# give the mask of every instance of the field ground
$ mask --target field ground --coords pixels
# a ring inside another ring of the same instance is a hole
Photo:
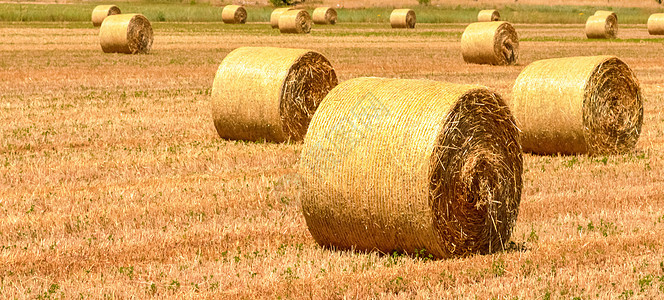
[[[216,23],[155,23],[154,51],[148,55],[102,54],[95,29],[86,22],[46,23],[0,23],[0,291],[0,297],[129,297],[133,296],[313,298],[358,297],[524,299],[661,298],[664,293],[664,110],[664,40],[647,35],[644,25],[622,25],[618,41],[585,40],[582,25],[515,24],[522,40],[520,64],[504,67],[464,64],[460,54],[459,38],[465,24],[422,24],[412,31],[391,30],[384,24],[344,24],[332,27],[316,27],[310,36],[280,35],[265,24],[227,25]],[[640,81],[646,101],[643,132],[634,153],[607,157],[525,155],[523,195],[511,250],[495,254],[436,261],[406,255],[344,252],[321,248],[312,240],[299,209],[300,188],[294,168],[302,145],[239,142],[219,140],[212,123],[208,100],[216,68],[227,53],[239,46],[266,46],[289,47],[296,46],[317,50],[330,58],[341,81],[360,76],[419,78],[486,85],[510,100],[512,83],[524,67],[535,60],[566,56],[612,54],[621,57],[632,67]]]

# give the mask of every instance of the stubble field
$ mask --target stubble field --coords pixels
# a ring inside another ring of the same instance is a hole
[[[644,25],[623,25],[616,41],[586,41],[582,24],[562,25],[515,24],[522,42],[520,64],[507,67],[464,64],[458,43],[465,24],[418,24],[417,30],[391,30],[387,24],[345,24],[315,27],[311,36],[281,35],[266,24],[228,25],[217,23],[153,23],[155,34],[153,52],[148,55],[103,54],[98,43],[97,30],[80,23],[4,23],[0,24],[0,297],[132,297],[163,296],[196,297],[340,298],[344,297],[553,299],[562,298],[659,298],[664,292],[664,165],[661,154],[664,149],[664,39],[649,36]],[[215,73],[225,54],[240,46],[300,47],[320,51],[331,61],[341,81],[361,76],[416,78],[486,85],[510,101],[512,84],[524,66],[538,59],[567,56],[613,54],[623,59],[636,73],[646,100],[643,130],[635,152],[623,156],[525,156],[523,197],[510,249],[496,254],[434,261],[417,256],[339,251],[318,247],[309,233],[299,207],[301,189],[295,168],[302,145],[261,143],[220,140],[213,126],[208,100]]]

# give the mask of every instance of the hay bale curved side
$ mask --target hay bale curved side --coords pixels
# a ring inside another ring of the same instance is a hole
[[[111,53],[142,54],[149,53],[151,49],[153,41],[153,31],[150,23],[148,19],[142,15],[138,14],[121,14],[119,15],[112,15],[105,18],[100,28],[99,37],[102,50],[106,53]]]
[[[585,28],[585,32],[588,39],[612,39],[616,38],[618,30],[618,26],[616,16],[609,14],[605,15],[595,16],[590,16],[587,20]]]
[[[415,12],[411,9],[396,9],[391,12],[390,18],[391,28],[415,28],[416,22],[416,16]]]
[[[290,8],[278,8],[273,10],[270,17],[270,23],[272,28],[279,28],[279,18],[284,12],[294,9],[289,7]]]
[[[313,114],[324,97],[337,83],[336,74],[329,61],[320,53],[308,50],[265,47],[243,47],[233,51],[226,56],[220,65],[213,84],[211,100],[212,114],[215,127],[220,137],[226,139],[279,142],[301,140],[307,131],[308,125]]]
[[[536,61],[525,68],[518,77],[513,88],[511,107],[522,131],[522,143],[524,151],[542,154],[576,154],[580,153],[599,154],[624,153],[634,148],[640,135],[643,118],[643,102],[638,81],[629,67],[615,56],[592,56],[590,57],[579,57],[559,58]]]
[[[319,7],[314,10],[312,17],[314,24],[323,25],[332,25],[336,24],[337,20],[337,13],[335,9],[328,7]]]
[[[605,16],[612,15],[616,20],[616,21],[618,20],[617,15],[615,12],[611,11],[602,10],[598,10],[592,15],[597,16]]]
[[[94,27],[99,27],[107,16],[121,14],[121,11],[119,7],[115,5],[97,5],[93,10],[91,16],[91,20]]]
[[[279,18],[279,28],[281,33],[294,33],[299,34],[306,33],[310,33],[312,24],[312,20],[310,14],[306,10],[300,9],[295,10],[291,10],[283,12]]]
[[[228,5],[223,8],[222,13],[222,21],[227,24],[242,24],[246,23],[247,15],[247,11],[243,6],[235,5]]]
[[[664,13],[660,13],[656,14],[652,14],[649,18],[647,24],[648,31],[650,35],[664,35]]]
[[[302,209],[309,230],[319,245],[364,251],[378,250],[387,253],[397,250],[413,254],[423,249],[438,259],[475,253],[489,253],[503,248],[509,240],[518,212],[522,183],[522,156],[515,121],[500,96],[482,87],[429,81],[373,78],[358,78],[343,82],[329,93],[315,114],[306,137],[298,167],[303,183]]]
[[[481,10],[478,14],[478,22],[485,22],[500,21],[500,15],[498,11],[496,10]]]
[[[496,22],[479,22],[468,25],[464,31],[461,40],[461,48],[464,61],[468,63],[502,65],[507,65],[514,64],[518,61],[519,53],[519,40],[517,32],[510,23],[502,21]]]

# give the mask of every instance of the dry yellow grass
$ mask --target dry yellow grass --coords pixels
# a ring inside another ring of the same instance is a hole
[[[241,26],[253,31],[229,30],[222,25],[159,24],[152,55],[100,55],[97,29],[25,28],[18,24],[0,23],[0,154],[0,298],[77,297],[119,297],[334,298],[469,298],[570,299],[661,298],[664,255],[664,159],[664,74],[661,64],[661,41],[654,42],[643,26],[621,26],[622,42],[586,41],[582,25],[517,25],[522,43],[519,66],[468,65],[461,60],[458,39],[464,25],[419,25],[413,32],[427,35],[400,35],[383,25],[358,28],[340,24],[306,35],[277,35],[264,24]],[[240,46],[290,46],[302,44],[329,57],[342,81],[361,76],[421,78],[460,83],[488,85],[510,102],[512,85],[523,67],[534,61],[553,57],[615,54],[627,62],[639,79],[646,102],[642,135],[634,153],[607,157],[525,155],[522,198],[510,252],[439,261],[321,249],[309,234],[299,206],[301,187],[294,174],[302,144],[250,143],[220,140],[210,119],[209,94],[214,75],[225,54]]]

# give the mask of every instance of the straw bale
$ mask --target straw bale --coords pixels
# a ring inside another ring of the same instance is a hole
[[[650,35],[664,35],[664,13],[660,13],[656,14],[652,14],[649,18],[647,24],[648,31]]]
[[[396,9],[391,12],[390,18],[391,28],[415,28],[416,22],[416,15],[414,11],[410,9]]]
[[[149,20],[141,14],[121,14],[119,15],[112,15],[105,18],[100,28],[99,36],[102,50],[106,53],[125,53],[130,54],[143,53],[149,53],[153,42],[153,31]]]
[[[272,13],[271,12],[270,23],[272,28],[279,28],[279,18],[284,12],[294,9],[289,7],[287,8],[278,8],[274,9]]]
[[[478,22],[486,22],[499,21],[500,19],[500,15],[498,11],[496,10],[481,10],[478,14]]]
[[[225,139],[280,142],[301,140],[307,131],[310,119],[324,97],[337,83],[336,74],[329,61],[320,53],[308,50],[265,47],[242,47],[233,51],[226,56],[219,67],[213,84],[211,102],[213,121],[219,136]]]
[[[313,117],[297,168],[303,182],[302,209],[309,231],[320,246],[365,251],[377,250],[387,253],[394,251],[417,253],[424,250],[438,259],[477,253],[490,253],[504,248],[508,242],[517,217],[522,185],[522,157],[515,120],[499,95],[482,87],[429,81],[373,78],[358,78],[343,82],[328,94]]]
[[[91,15],[91,19],[94,27],[100,27],[104,19],[108,16],[117,14],[121,14],[121,11],[119,7],[115,5],[97,5],[93,10]]]
[[[465,30],[462,36],[461,41],[462,55],[465,62],[470,63],[500,65],[508,65],[517,63],[519,55],[519,40],[517,32],[510,23],[501,21],[495,22],[479,22],[470,24]]]
[[[305,10],[299,9],[283,12],[279,18],[279,28],[281,33],[295,33],[297,34],[308,33],[311,31],[312,21],[310,14]]]
[[[536,61],[525,68],[518,77],[513,88],[511,107],[522,131],[522,143],[524,151],[542,154],[577,154],[581,153],[598,154],[611,154],[627,152],[634,148],[640,135],[643,118],[643,102],[639,84],[633,72],[623,61],[613,56],[591,56],[560,58]]]
[[[247,15],[247,11],[243,6],[235,5],[228,5],[223,8],[222,13],[222,21],[227,24],[242,24],[246,23]]]
[[[337,20],[337,13],[335,9],[328,7],[320,7],[315,9],[312,16],[314,24],[321,25],[332,25],[336,24]]]
[[[585,28],[585,31],[587,38],[594,39],[611,39],[616,38],[618,30],[617,18],[614,15],[608,14],[604,15],[590,16],[587,20]]]

